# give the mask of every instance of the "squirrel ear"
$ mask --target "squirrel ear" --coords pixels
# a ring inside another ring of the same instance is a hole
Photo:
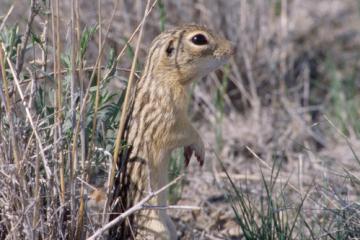
[[[168,44],[166,49],[166,53],[168,57],[171,57],[175,49],[174,47],[174,43],[173,40],[170,40]]]

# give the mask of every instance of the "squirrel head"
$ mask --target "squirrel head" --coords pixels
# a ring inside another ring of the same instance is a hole
[[[164,32],[154,39],[149,52],[145,72],[149,71],[157,74],[160,76],[167,74],[173,79],[177,79],[183,84],[187,84],[193,81],[193,80],[201,78],[223,65],[234,53],[234,48],[230,42],[224,38],[214,33],[204,26],[192,25],[185,25]]]

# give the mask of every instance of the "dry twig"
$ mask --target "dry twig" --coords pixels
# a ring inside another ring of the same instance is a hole
[[[127,217],[136,212],[145,209],[146,207],[144,204],[159,194],[178,182],[184,175],[182,174],[166,185],[154,192],[151,192],[144,198],[139,202],[111,221],[98,230],[90,237],[86,240],[94,240],[104,232],[106,231],[115,225],[119,223]]]
[[[19,77],[20,72],[21,72],[24,61],[25,51],[26,53],[26,48],[27,44],[31,29],[31,26],[35,17],[38,13],[39,10],[38,7],[36,0],[31,0],[30,8],[30,12],[28,17],[26,29],[24,36],[24,38],[22,42],[18,56],[17,56],[15,72],[17,77]]]

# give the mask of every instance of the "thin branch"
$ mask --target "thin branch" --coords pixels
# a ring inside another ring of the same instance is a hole
[[[99,236],[105,231],[109,229],[115,225],[119,223],[127,217],[136,212],[140,210],[142,210],[146,208],[144,204],[159,194],[178,182],[184,175],[185,174],[182,174],[176,178],[169,183],[158,190],[154,192],[151,192],[144,198],[139,202],[111,221],[98,230],[90,237],[86,240],[94,240]]]
[[[115,69],[117,64],[120,60],[120,59],[124,54],[126,49],[129,47],[131,42],[135,36],[142,26],[144,22],[142,20],[139,25],[136,28],[124,46],[118,55],[116,59],[111,67],[111,69],[105,76],[104,79],[107,79],[112,72],[113,72],[112,70]],[[158,1],[159,0],[155,0],[153,4],[151,6],[146,12],[144,18],[145,18],[150,14],[152,10],[156,5]]]
[[[36,15],[38,14],[38,10],[39,10],[37,5],[36,0],[31,0],[30,8],[30,12],[28,18],[26,29],[24,36],[24,38],[21,45],[20,51],[17,57],[16,64],[16,76],[18,77],[22,69],[24,60],[25,53],[26,51],[26,47],[28,40],[30,34],[31,28],[32,23]]]
[[[89,158],[92,156],[93,152],[96,151],[95,140],[97,121],[97,117],[99,105],[100,97],[100,92],[101,70],[101,59],[100,57],[97,72],[96,90],[96,94],[94,107],[94,111],[92,125],[91,141],[89,149],[89,152],[87,156]],[[101,0],[98,0],[98,22],[99,30],[98,35],[99,40],[98,47],[99,45],[98,53],[99,57],[101,53],[102,39],[102,28],[101,7]],[[87,161],[88,162],[86,167],[84,171],[85,174],[84,179],[89,180],[91,176],[91,160],[89,159]]]
[[[161,210],[166,210],[170,209],[179,210],[202,210],[202,207],[186,205],[170,205],[162,206],[148,205],[144,205],[143,207],[144,209]]]
[[[57,72],[42,73],[45,75],[37,76],[37,78],[35,79],[39,80],[51,77],[55,75],[56,74],[64,74],[68,72],[69,72],[70,69],[68,68],[62,68],[64,69]],[[94,70],[94,66],[88,66],[90,67],[85,67],[81,69],[79,68],[75,69],[76,72],[79,72],[80,70],[85,71],[92,71]],[[116,69],[117,71],[130,72],[131,70],[127,68],[125,68],[117,67]],[[22,85],[27,83],[32,80],[30,79],[25,79],[21,81],[20,85]],[[105,66],[101,66],[97,68],[99,68],[102,70],[107,69],[107,67]],[[137,78],[140,78],[139,72],[136,72],[134,73]]]
[[[94,70],[90,78],[89,83],[82,101],[80,109],[80,114],[79,112],[80,118],[84,113],[88,97],[90,93],[90,89],[95,76],[96,70],[98,68],[103,52],[106,41],[103,41],[102,45],[101,46],[100,53],[97,58],[94,66]],[[80,127],[80,122],[78,119],[75,130],[73,133],[72,142],[72,156],[74,157],[76,152],[75,149],[75,145],[77,144],[77,140]],[[110,20],[104,39],[106,39],[110,31],[110,27],[112,23],[119,5],[119,1],[116,1],[116,4],[112,13]]]
[[[113,184],[117,162],[118,156],[120,151],[121,139],[123,135],[125,128],[125,124],[128,112],[127,111],[132,88],[132,84],[134,79],[134,75],[138,53],[140,48],[140,45],[142,38],[143,31],[145,23],[149,10],[150,1],[148,0],[145,11],[144,16],[141,22],[141,26],[138,39],[136,46],[130,73],[124,101],[122,105],[122,110],[119,124],[117,133],[113,155],[113,160],[111,168],[110,177],[108,184],[108,188],[107,199],[104,208],[104,213],[107,212],[108,205],[111,198],[111,191]],[[104,223],[105,218],[102,222]]]
[[[52,178],[52,174],[50,168],[49,169],[47,158],[46,158],[44,149],[42,145],[41,139],[38,133],[35,125],[33,120],[27,103],[25,100],[24,95],[22,91],[14,68],[12,64],[10,59],[7,57],[7,61],[9,65],[11,72],[13,75],[15,84],[19,93],[21,99],[23,103],[26,113],[26,115],[31,125],[33,130],[40,149],[40,153],[42,157],[44,167],[46,175],[49,180]]]
[[[75,87],[75,81],[78,81],[77,75],[75,70],[77,62],[76,60],[77,54],[77,42],[75,34],[76,34],[75,29],[76,28],[75,24],[75,0],[72,0],[70,4],[71,6],[71,23],[70,32],[71,38],[70,36],[71,52],[71,72],[70,77],[71,75],[70,86],[70,96],[71,100],[70,113],[71,125],[74,130],[76,123],[76,104]],[[77,142],[73,146],[73,154],[70,160],[70,195],[71,195],[70,199],[71,219],[71,225],[74,229],[70,232],[75,234],[70,238],[76,239],[78,232],[76,232],[78,228],[78,223],[76,223],[76,226],[74,225],[76,220],[76,207],[75,196],[76,186],[75,175],[77,171],[78,163],[78,153]],[[83,120],[80,116],[79,121]],[[80,123],[81,127],[83,125]]]
[[[87,186],[93,190],[96,190],[97,188],[93,186],[79,177],[76,177],[79,181]]]
[[[3,19],[3,20],[0,26],[0,32],[2,31],[3,27],[4,27],[7,20],[7,19],[13,10],[14,8],[14,3],[9,9],[7,13]]]
[[[18,171],[20,172],[20,160],[17,142],[17,138],[15,132],[15,126],[13,117],[12,112],[12,106],[11,108],[9,89],[6,73],[4,58],[6,54],[5,53],[5,49],[3,53],[3,51],[4,47],[2,43],[2,47],[0,50],[0,62],[2,78],[2,81],[0,81],[0,91],[1,99],[3,103],[5,106],[5,110],[8,118],[10,129],[11,143],[13,146],[12,150],[13,150],[15,164]],[[3,91],[4,88],[4,93]]]
[[[327,117],[328,116],[324,114],[323,116],[336,131],[338,134],[344,138],[347,144],[351,151],[358,163],[360,163],[360,159],[356,152],[355,151],[352,144],[349,139],[341,130],[337,128],[333,122]]]
[[[102,59],[100,57],[97,71],[96,88],[96,93],[94,107],[94,111],[92,125],[92,132],[90,140],[91,139],[92,140],[90,144],[88,157],[91,156],[96,147],[95,146],[95,140],[97,121],[98,110],[99,106],[100,96],[100,91],[101,71],[101,61]],[[98,35],[99,40],[98,46],[99,44],[98,55],[100,56],[101,52],[101,48],[100,47],[102,44],[102,28],[101,7],[101,0],[98,0],[98,24],[99,28]],[[91,163],[90,159],[88,159],[88,163],[85,170],[86,174],[86,178],[87,180],[90,178],[91,174],[91,166],[90,168]]]
[[[272,170],[272,167],[270,166],[262,159],[248,146],[246,146],[246,148],[257,160],[269,170]],[[288,181],[288,186],[294,190],[298,193],[301,194],[301,191],[299,189],[289,182]],[[282,178],[281,178],[279,179],[284,179]]]
[[[198,206],[182,205],[150,205],[144,204],[143,207],[143,209],[157,210],[182,210],[199,211],[203,209],[203,208]],[[124,212],[112,212],[110,213],[105,213],[108,215],[122,214]],[[90,215],[99,215],[103,213],[101,213],[93,213]],[[97,190],[97,189],[90,185],[88,186],[95,189],[92,190]],[[83,182],[86,184],[88,184],[89,183]],[[80,179],[78,179],[81,181],[84,181]]]

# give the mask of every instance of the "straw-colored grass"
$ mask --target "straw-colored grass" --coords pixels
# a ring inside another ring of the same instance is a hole
[[[177,225],[181,239],[360,239],[359,187],[360,179],[360,88],[359,77],[360,37],[360,6],[358,0],[278,0],[178,1],[174,0],[94,1],[79,0],[65,1],[17,1],[1,0],[0,8],[0,239],[83,239],[101,231],[101,227],[92,221],[94,216],[88,206],[88,197],[93,188],[111,186],[115,169],[114,164],[122,146],[121,140],[131,89],[140,75],[149,44],[159,32],[171,26],[192,22],[204,24],[229,38],[236,47],[236,55],[224,68],[197,82],[192,89],[191,115],[207,146],[206,163],[202,170],[190,164],[182,181],[175,180],[170,189],[171,203],[202,207],[189,209],[173,206],[169,210]],[[182,151],[174,154],[169,174],[173,180],[183,172]],[[106,206],[101,217],[102,226],[108,226]],[[111,187],[106,193],[111,197]]]

